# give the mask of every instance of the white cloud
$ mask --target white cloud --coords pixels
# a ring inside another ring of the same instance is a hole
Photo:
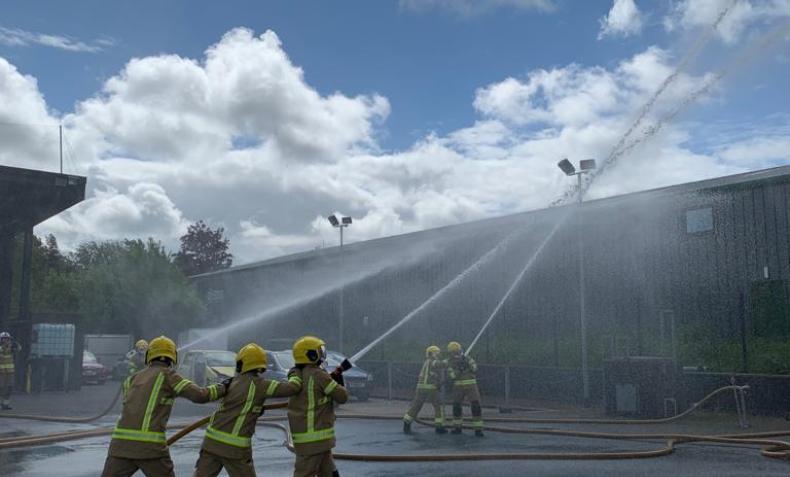
[[[0,163],[7,165],[42,169],[55,170],[58,166],[58,150],[56,140],[58,136],[58,120],[49,113],[45,100],[39,90],[36,79],[30,76],[21,74],[14,65],[0,57]]]
[[[400,8],[406,10],[416,12],[424,12],[434,10],[445,10],[463,16],[472,16],[481,14],[499,8],[509,8],[521,10],[533,10],[546,12],[555,10],[556,6],[554,0],[399,0]]]
[[[727,12],[717,30],[720,38],[726,43],[733,44],[751,27],[762,25],[778,18],[785,18],[790,17],[790,1],[786,0],[682,0],[676,3],[664,20],[664,26],[669,31],[680,29],[708,28],[713,25],[725,9]]]
[[[41,225],[39,233],[54,232],[66,248],[88,238],[156,237],[172,248],[188,223],[201,219],[226,228],[238,263],[337,243],[337,231],[326,222],[326,215],[342,212],[355,218],[345,237],[349,242],[544,207],[569,184],[555,165],[560,158],[604,158],[645,100],[673,70],[674,58],[663,49],[649,48],[610,67],[572,65],[531,71],[523,77],[511,77],[479,88],[473,104],[481,117],[470,125],[447,134],[426,136],[405,150],[383,153],[377,145],[377,129],[390,111],[388,100],[374,93],[351,97],[338,92],[322,96],[305,81],[302,70],[291,62],[274,32],[258,36],[241,29],[229,32],[200,59],[163,55],[134,59],[63,120],[79,166],[89,177],[88,201]],[[624,159],[590,191],[594,197],[738,172],[765,164],[765,158],[744,154],[761,131],[729,144],[728,150],[699,153],[689,143],[688,126],[674,125]],[[34,121],[55,121],[34,81],[2,59],[0,73],[0,118],[22,117]],[[27,151],[22,165],[37,166],[35,128],[15,132],[14,142],[0,144],[2,161],[15,157],[13,151]],[[682,75],[647,119],[648,126],[708,76]]]
[[[66,36],[32,32],[16,28],[0,27],[0,44],[4,44],[10,46],[25,46],[36,45],[54,48],[72,52],[86,52],[93,53],[101,51],[108,47],[113,46],[114,42],[108,38],[99,39],[91,43],[86,43]]]
[[[614,0],[612,7],[606,16],[600,20],[601,28],[598,37],[599,40],[605,37],[627,37],[640,33],[643,25],[642,18],[642,14],[633,0]]]

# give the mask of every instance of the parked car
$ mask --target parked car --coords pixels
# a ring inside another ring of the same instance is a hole
[[[236,355],[234,352],[222,350],[189,350],[183,353],[183,357],[179,356],[180,363],[178,367],[178,373],[183,377],[190,380],[200,386],[204,386],[221,382],[227,378],[235,375]]]
[[[372,374],[361,368],[355,366],[343,373],[345,386],[351,395],[360,401],[365,401],[369,399],[370,394],[370,384],[373,379]],[[277,359],[279,363],[284,369],[285,373],[294,365],[293,355],[291,350],[285,350],[276,352]],[[340,365],[340,363],[347,357],[337,351],[327,351],[326,367],[330,372]]]
[[[111,370],[100,363],[92,352],[85,350],[83,351],[82,374],[82,383],[85,384],[93,383],[98,384],[103,384],[110,378]]]

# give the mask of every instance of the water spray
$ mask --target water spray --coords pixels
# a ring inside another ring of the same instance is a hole
[[[674,70],[663,81],[642,107],[636,118],[614,146],[609,154],[597,170],[590,174],[586,181],[579,187],[575,185],[571,187],[558,199],[551,205],[561,205],[577,195],[583,196],[591,186],[595,179],[611,167],[621,157],[635,146],[634,141],[628,143],[629,139],[641,125],[658,100],[673,83],[678,79],[680,75],[699,54],[711,39],[723,21],[740,0],[732,0],[729,5],[725,6],[719,14],[713,24],[701,34],[692,46],[682,58]],[[641,142],[646,139],[642,137],[636,141]]]
[[[510,296],[522,281],[526,274],[533,266],[537,258],[545,247],[552,239],[555,234],[568,218],[568,213],[557,222],[527,261],[522,269],[498,303],[475,337],[466,350],[466,354],[470,354],[474,347],[493,320],[498,314]]]
[[[467,268],[464,270],[420,305],[405,316],[382,335],[353,355],[349,360],[353,362],[357,361],[363,357],[371,350],[392,334],[450,291],[459,285],[471,274],[480,269],[483,265],[487,263],[509,244],[523,229],[523,227],[511,233]]]

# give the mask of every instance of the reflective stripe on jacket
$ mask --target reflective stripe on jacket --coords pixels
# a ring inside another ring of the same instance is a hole
[[[11,344],[0,347],[0,374],[12,374],[15,372],[14,361],[14,352],[17,352],[21,350],[21,346],[17,344],[12,342]]]
[[[251,438],[254,434],[258,417],[263,413],[263,406],[267,397],[285,397],[292,396],[300,391],[301,385],[294,382],[282,382],[266,379],[253,372],[247,372],[235,378],[232,382],[217,410],[212,416],[206,431],[202,448],[218,456],[231,459],[251,458]]]
[[[123,382],[123,407],[112,436],[109,452],[110,456],[133,459],[152,459],[168,456],[165,432],[175,398],[180,396],[197,403],[203,403],[223,397],[225,390],[223,385],[213,385],[206,388],[198,387],[162,363],[154,361],[151,365],[129,377]]]
[[[335,417],[333,402],[344,403],[348,400],[348,394],[345,388],[337,384],[326,371],[315,365],[306,365],[291,375],[291,379],[300,378],[302,382],[302,387],[299,393],[289,399],[288,412],[288,417],[296,454],[301,455],[313,455],[331,450],[335,445],[334,423]]]
[[[448,359],[448,375],[455,386],[472,386],[477,384],[476,379],[477,365],[474,359],[465,355],[459,355],[457,356],[453,356]]]
[[[417,385],[417,389],[433,390],[437,389],[438,385],[440,382],[440,371],[443,364],[441,360],[434,358],[428,358],[424,362],[419,375]]]

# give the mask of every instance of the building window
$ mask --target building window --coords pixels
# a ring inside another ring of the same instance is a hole
[[[704,233],[713,230],[713,212],[711,207],[695,209],[686,211],[686,229],[688,234]]]

